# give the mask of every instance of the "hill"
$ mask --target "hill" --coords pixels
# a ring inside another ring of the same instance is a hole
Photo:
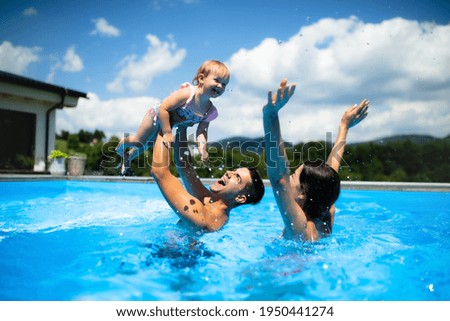
[[[260,153],[262,153],[263,149],[265,145],[264,141],[264,137],[251,138],[242,136],[235,136],[220,140],[216,142],[209,142],[207,147],[221,147],[225,150],[231,150],[239,147],[242,151],[250,151]],[[285,142],[286,147],[292,147],[291,143]]]
[[[383,144],[395,142],[402,142],[409,141],[413,143],[422,144],[428,143],[434,141],[440,140],[440,138],[438,138],[428,135],[422,135],[412,134],[410,135],[400,135],[390,136],[374,140],[368,142],[370,143]]]
[[[265,145],[264,141],[264,137],[251,138],[242,136],[235,136],[220,140],[216,142],[209,142],[207,147],[221,147],[225,150],[231,150],[234,148],[238,148],[240,147],[245,150],[249,150],[260,153],[263,149]],[[354,143],[349,143],[348,146],[355,146],[363,144],[373,143],[382,145],[388,143],[409,141],[413,143],[421,144],[425,144],[430,142],[437,141],[443,139],[450,139],[450,135],[444,138],[437,138],[430,135],[425,135],[412,134],[408,135],[399,135],[389,136],[369,141],[360,142]],[[285,141],[286,147],[292,147],[294,144]]]

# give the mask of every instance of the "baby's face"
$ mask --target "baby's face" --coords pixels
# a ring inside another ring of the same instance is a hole
[[[229,77],[224,77],[214,73],[210,73],[204,80],[204,86],[210,93],[211,97],[215,98],[221,96],[224,92],[227,85],[229,81]]]

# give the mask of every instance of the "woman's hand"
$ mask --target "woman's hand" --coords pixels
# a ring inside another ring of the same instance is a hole
[[[341,125],[348,127],[346,128],[350,128],[356,125],[364,119],[365,119],[368,114],[368,110],[370,102],[366,99],[365,99],[358,105],[354,105],[348,108],[344,113],[341,120]]]
[[[276,94],[272,96],[272,91],[268,91],[268,102],[263,108],[263,113],[277,113],[289,100],[295,91],[296,85],[287,86],[287,77],[281,81],[281,82]]]

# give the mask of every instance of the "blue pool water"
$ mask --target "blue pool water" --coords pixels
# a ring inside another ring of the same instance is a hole
[[[220,232],[196,236],[188,235],[176,227],[177,217],[164,201],[155,184],[70,181],[48,181],[44,182],[0,182],[0,300],[427,300],[450,300],[450,255],[450,192],[343,191],[339,200],[333,235],[317,244],[304,244],[278,239],[283,226],[270,187],[266,192],[263,202],[255,206],[244,206],[232,211],[229,223]]]

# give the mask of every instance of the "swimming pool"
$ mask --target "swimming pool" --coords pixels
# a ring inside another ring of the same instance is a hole
[[[283,226],[271,190],[267,189],[262,203],[233,210],[228,224],[219,232],[195,237],[176,227],[177,218],[164,200],[155,184],[71,181],[0,182],[0,300],[279,300],[450,300],[450,276],[448,272],[450,243],[450,192],[419,192],[343,190],[337,204],[336,222],[332,236],[316,244],[302,244],[278,239]]]

